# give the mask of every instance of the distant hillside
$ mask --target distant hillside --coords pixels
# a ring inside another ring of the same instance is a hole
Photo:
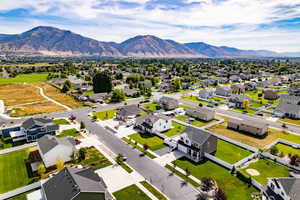
[[[166,40],[150,35],[137,36],[129,39],[121,43],[109,42],[103,42],[82,36],[67,30],[63,30],[53,27],[40,26],[20,34],[13,34],[9,35],[5,34],[0,34],[0,52],[27,53],[37,53],[47,55],[60,55],[64,56],[73,55],[94,55],[101,56],[124,57],[128,57],[175,58],[203,58],[207,57],[216,58],[230,58],[253,57],[268,57],[289,56],[293,57],[300,56],[300,53],[286,53],[280,54],[275,52],[262,50],[243,50],[231,47],[221,46],[219,47],[200,42],[182,44],[172,40]]]

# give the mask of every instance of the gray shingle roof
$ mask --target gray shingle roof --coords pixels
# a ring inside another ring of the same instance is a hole
[[[59,145],[62,145],[71,148],[75,148],[75,146],[76,142],[75,142],[74,138],[70,137],[57,138],[57,137],[49,135],[44,135],[44,136],[38,139],[37,142],[42,154],[45,154],[54,148]]]
[[[48,180],[47,182],[42,185],[44,189],[47,200],[71,200],[77,195],[82,192],[97,193],[105,193],[107,187],[104,182],[102,178],[97,175],[92,169],[80,169],[76,168],[66,167],[56,175]]]
[[[198,143],[200,145],[204,143],[211,137],[216,137],[212,135],[208,132],[204,130],[196,128],[189,126],[182,132],[185,133],[186,133],[189,139],[194,142]]]
[[[49,125],[54,126],[55,124],[51,121],[53,120],[42,118],[30,118],[28,119],[22,123],[22,127],[26,129],[32,128],[31,127],[36,125],[39,126],[51,126]],[[57,128],[59,127],[57,126],[56,126]]]
[[[289,195],[291,198],[291,200],[299,200],[300,198],[300,178],[276,178],[276,179],[281,185],[285,191],[287,195]]]
[[[138,106],[136,105],[127,105],[129,106],[125,106],[118,111],[117,114],[118,115],[126,117],[134,115],[136,115],[140,114],[140,110]]]

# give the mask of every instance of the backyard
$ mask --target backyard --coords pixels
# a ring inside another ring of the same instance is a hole
[[[267,184],[268,178],[277,177],[289,177],[289,169],[270,160],[264,159],[259,159],[258,161],[250,164],[250,165],[243,169],[242,170],[243,173],[246,173],[250,175],[252,175],[247,172],[247,169],[253,169],[257,171],[259,175],[255,176],[251,176],[260,183],[264,185]]]
[[[186,128],[187,127],[183,125],[176,122],[172,122],[172,126],[173,128],[165,132],[162,133],[169,137],[171,137],[179,134],[183,132]]]
[[[235,145],[219,139],[218,141],[217,150],[214,156],[224,161],[230,163],[228,164],[233,164],[252,154],[253,153],[249,151]]]
[[[97,119],[103,120],[107,120],[111,119],[115,117],[117,111],[115,110],[106,110],[108,111],[103,111],[94,113],[93,115],[97,117]]]
[[[21,151],[17,151],[5,154],[0,155],[0,193],[8,192],[9,191],[29,184],[34,180],[28,176],[30,176],[30,175],[26,166],[25,161],[28,157],[29,155],[29,151],[27,150],[19,150]]]
[[[194,163],[189,160],[185,158],[181,158],[181,159],[175,161],[177,166],[184,170],[187,169],[190,171],[193,176],[201,180],[202,178],[209,177],[215,180],[220,188],[222,188],[225,193],[227,197],[227,199],[232,200],[238,199],[243,200],[251,200],[251,193],[256,192],[256,191],[257,190],[252,187],[248,187],[248,184],[245,183],[236,177],[231,175],[228,170],[210,161],[206,161],[202,163]]]
[[[300,156],[300,149],[297,149],[290,146],[283,144],[279,143],[274,146],[278,149],[278,153],[281,154],[281,152],[284,156],[289,155],[296,155]]]
[[[268,134],[265,138],[259,138],[249,135],[241,133],[237,131],[231,129],[227,129],[227,125],[225,121],[225,123],[215,125],[207,129],[215,133],[237,141],[254,147],[260,149],[264,149],[266,145],[270,144],[275,141],[279,138],[296,143],[300,143],[300,136],[299,136],[270,128]]]
[[[114,197],[115,195],[116,200],[151,200],[144,192],[135,185],[131,185],[127,187],[113,193]]]
[[[79,164],[87,168],[91,168],[95,170],[99,169],[112,165],[112,163],[102,154],[94,147],[88,147],[80,149],[83,150],[85,155],[85,159],[80,162]]]
[[[164,144],[164,140],[157,136],[151,135],[153,134],[143,133],[135,133],[131,135],[129,135],[129,139],[130,138],[135,141],[142,145],[143,145],[147,144],[150,150],[155,151],[165,147],[167,146]]]

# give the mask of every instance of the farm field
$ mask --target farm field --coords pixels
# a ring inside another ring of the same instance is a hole
[[[264,138],[259,138],[249,135],[238,132],[231,129],[227,129],[227,124],[225,123],[221,123],[223,124],[218,124],[207,129],[215,133],[232,139],[237,141],[254,147],[260,149],[264,149],[266,145],[270,144],[275,141],[279,138],[296,143],[300,143],[300,136],[295,135],[287,133],[273,129],[269,129],[269,131],[268,135]]]
[[[45,74],[22,74],[15,76],[17,77],[12,78],[0,79],[0,84],[3,83],[29,83],[42,82],[47,80],[47,78],[48,74],[44,73]]]
[[[185,158],[182,158],[175,161],[175,162],[177,166],[184,170],[187,169],[190,171],[193,176],[201,180],[203,178],[208,177],[214,179],[217,183],[220,188],[222,188],[226,195],[229,200],[241,199],[242,200],[252,200],[251,196],[251,192],[252,193],[257,191],[252,187],[248,187],[248,184],[245,183],[236,177],[231,175],[228,170],[210,161],[206,161],[202,163],[194,163],[189,160]]]

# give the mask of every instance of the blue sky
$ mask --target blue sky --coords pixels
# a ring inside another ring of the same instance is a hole
[[[52,26],[69,30],[102,41],[113,41],[120,42],[133,36],[149,34],[168,39],[172,39],[181,42],[204,42],[219,46],[224,45],[231,46],[243,49],[265,49],[283,52],[288,51],[300,51],[300,0],[1,0],[0,7],[0,33],[20,33],[39,25]]]

